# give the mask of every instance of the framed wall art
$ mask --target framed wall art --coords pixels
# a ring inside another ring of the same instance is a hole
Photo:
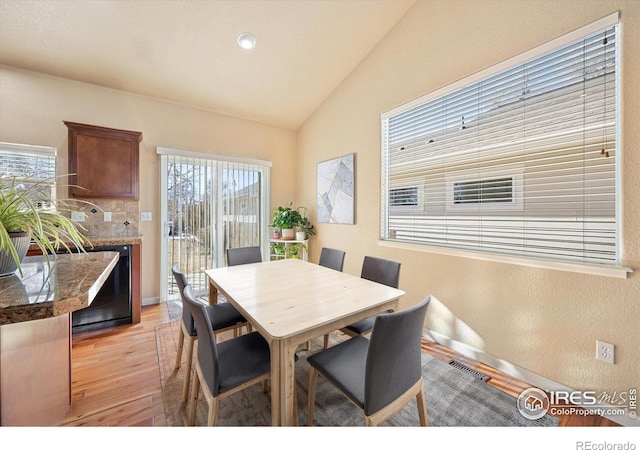
[[[321,162],[317,166],[317,219],[319,223],[355,224],[354,212],[355,208],[355,154],[351,153],[344,156]]]

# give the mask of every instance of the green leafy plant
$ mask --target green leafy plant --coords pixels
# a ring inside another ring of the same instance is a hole
[[[280,206],[272,211],[272,217],[273,215],[272,223],[270,226],[271,228],[288,229],[292,229],[297,227],[302,217],[298,209],[293,209],[292,203],[290,203],[289,206]]]
[[[293,210],[293,203],[291,203],[287,206],[280,206],[272,211],[272,223],[268,226],[274,229],[285,229],[290,228],[305,232],[307,236],[312,236],[316,234],[314,226],[305,215],[307,209],[301,206]]]
[[[307,249],[306,245],[302,243],[292,243],[287,245],[280,243],[272,243],[271,246],[274,255],[281,257],[290,258],[301,259]]]
[[[316,234],[314,226],[309,220],[308,218],[304,217],[302,217],[297,226],[297,230],[305,233],[306,237],[312,236]]]
[[[290,258],[301,259],[303,256],[304,252],[307,248],[305,244],[301,243],[293,243],[285,247],[285,252],[286,258]]]
[[[271,245],[274,254],[280,256],[280,255],[284,255],[285,249],[285,245],[283,244],[272,243]]]
[[[46,193],[51,180],[42,181],[27,185],[17,181],[15,177],[0,177],[0,251],[11,255],[19,271],[21,272],[21,262],[23,255],[19,255],[11,238],[11,234],[22,233],[27,233],[43,254],[54,254],[61,248],[69,250],[71,245],[84,252],[84,246],[91,244],[83,233],[85,229],[82,225],[64,215],[65,212],[71,213],[71,204],[64,200],[55,201]]]

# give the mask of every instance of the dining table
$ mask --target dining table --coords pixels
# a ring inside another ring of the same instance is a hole
[[[358,321],[388,310],[398,310],[400,296],[404,296],[404,291],[343,272],[337,271],[314,263],[292,258],[204,270],[209,280],[209,300],[211,304],[217,303],[219,294],[236,307],[256,331],[260,333],[269,344],[271,361],[271,406],[272,426],[292,426],[297,424],[298,412],[295,402],[295,353],[301,345]]]

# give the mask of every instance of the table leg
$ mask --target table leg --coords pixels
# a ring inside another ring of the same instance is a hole
[[[298,345],[292,345],[289,340],[275,340],[271,342],[271,377],[272,421],[272,426],[295,426],[298,422],[297,418],[298,412],[295,393],[296,386],[295,381],[295,351]]]
[[[272,426],[277,426],[281,425],[281,380],[280,373],[281,375],[280,358],[282,341],[278,340],[275,340],[270,342],[271,372],[271,401],[272,405],[271,409],[272,419]]]
[[[217,304],[218,302],[218,291],[214,284],[210,282],[209,283],[209,303],[210,305]]]
[[[287,426],[295,426],[299,423],[297,419],[298,411],[295,392],[296,387],[295,376],[295,351],[298,346],[292,344],[290,340],[285,340],[281,345],[281,351],[282,357],[280,362],[281,372],[281,383],[282,387],[281,392],[281,424]]]

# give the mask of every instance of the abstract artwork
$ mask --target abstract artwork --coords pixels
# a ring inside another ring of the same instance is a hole
[[[355,154],[352,153],[338,158],[318,163],[317,168],[317,222],[324,223],[354,224],[354,192]]]

